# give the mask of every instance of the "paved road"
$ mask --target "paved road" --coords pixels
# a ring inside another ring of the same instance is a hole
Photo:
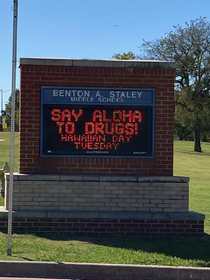
[[[3,276],[5,277],[0,277],[0,280],[76,280],[72,278],[69,278],[61,279],[59,278],[60,279],[56,278],[37,278],[29,277],[31,278],[21,277],[9,277]],[[78,278],[77,280],[79,280]],[[94,280],[96,280],[95,278]]]
[[[0,280],[102,280],[100,279],[83,279],[67,278],[42,278],[26,277],[12,277],[0,276]],[[105,280],[110,280],[108,279],[102,279]],[[141,279],[144,280],[148,280],[146,279]]]
[[[0,280],[76,280],[72,278],[59,279],[57,278],[37,278],[29,277],[31,278],[21,277],[9,277],[3,276],[5,277],[0,277]],[[77,280],[79,280],[78,278]]]
[[[1,277],[0,275],[0,280],[92,280],[90,279],[83,279],[67,278],[40,278],[28,277],[30,278],[26,277],[9,277],[3,276]],[[93,279],[96,280],[98,279]]]

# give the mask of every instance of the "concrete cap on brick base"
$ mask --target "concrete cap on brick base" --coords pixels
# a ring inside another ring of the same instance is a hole
[[[19,68],[22,65],[36,65],[65,66],[98,67],[110,67],[131,68],[150,68],[175,69],[176,67],[176,63],[174,62],[165,61],[151,60],[112,60],[90,59],[71,59],[49,58],[20,58],[19,64]]]

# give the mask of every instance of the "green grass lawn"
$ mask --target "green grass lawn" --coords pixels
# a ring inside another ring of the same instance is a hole
[[[209,190],[210,184],[210,143],[202,143],[203,153],[197,153],[193,152],[193,142],[181,141],[174,141],[174,175],[190,177],[190,210],[202,213],[206,215],[205,224],[205,234],[203,238],[151,238],[111,236],[107,237],[77,237],[66,234],[48,234],[44,235],[26,234],[12,234],[12,256],[7,256],[7,235],[0,231],[0,260],[16,260],[70,262],[104,263],[123,264],[167,265],[182,266],[205,266],[210,267],[210,202],[210,194]],[[9,133],[4,132],[0,134],[0,139],[6,139],[8,140],[0,143],[0,169],[9,158]],[[15,138],[16,146],[14,171],[18,171],[18,135],[17,133]]]
[[[205,232],[210,234],[210,172],[210,143],[202,143],[202,153],[193,152],[194,147],[194,143],[189,141],[174,141],[174,175],[190,177],[189,192],[189,209],[198,212],[205,214]]]
[[[0,132],[0,169],[2,169],[6,161],[10,166],[10,132]],[[19,152],[19,133],[15,133],[15,142],[14,165],[14,172],[18,172]],[[0,205],[3,205],[3,199],[0,193]]]
[[[5,162],[10,162],[10,132],[0,132],[0,169],[2,169]],[[14,172],[18,172],[19,153],[19,133],[16,132],[15,135],[15,142],[14,165]]]
[[[176,266],[210,267],[210,254],[209,249],[210,243],[210,239],[194,238],[151,238],[129,237],[116,236],[104,237],[79,237],[68,235],[48,234],[44,235],[16,234],[12,234],[12,256],[7,256],[7,236],[0,232],[0,260],[7,260],[40,261],[94,263],[129,264],[159,265]]]
[[[0,132],[0,169],[2,169],[6,161],[10,166],[10,132]],[[19,149],[19,133],[16,132],[15,135],[15,150],[14,159],[15,157],[14,164],[14,172],[18,172],[18,167]],[[3,201],[4,201],[0,193],[0,205],[3,205]]]

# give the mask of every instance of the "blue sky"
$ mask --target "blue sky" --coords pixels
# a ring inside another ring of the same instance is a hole
[[[142,43],[143,39],[150,41],[160,37],[173,30],[173,26],[179,24],[184,27],[185,22],[201,17],[206,17],[210,22],[210,9],[209,0],[117,0],[18,0],[18,38],[17,63],[21,57],[41,57],[68,58],[109,59],[116,53],[121,53],[131,51],[138,55],[139,50],[138,48]],[[13,9],[12,11],[13,0],[0,0],[0,87],[3,91],[3,104],[7,103],[9,97],[11,93],[11,83],[12,75],[11,71],[12,59]],[[19,88],[20,81],[19,70],[17,66],[17,88]]]

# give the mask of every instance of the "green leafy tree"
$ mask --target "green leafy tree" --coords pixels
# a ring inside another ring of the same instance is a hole
[[[175,91],[175,105],[174,124],[174,134],[179,137],[179,140],[193,140],[193,121],[191,112],[187,109],[185,101],[186,93],[178,91]]]
[[[15,131],[19,131],[19,90],[17,89],[15,93]],[[7,126],[10,127],[11,125],[11,109],[12,103],[11,105],[12,99],[12,95],[9,97],[8,104],[6,104],[6,116],[5,114]]]
[[[208,107],[206,107],[205,110],[204,115],[205,113],[205,118],[203,118],[202,123],[202,127],[201,138],[203,142],[205,142],[209,140],[210,138],[210,111]]]
[[[204,125],[204,121],[209,113],[210,103],[210,28],[210,24],[206,20],[206,18],[201,18],[185,23],[185,27],[181,27],[180,25],[174,26],[174,30],[170,32],[163,37],[154,41],[144,41],[140,49],[142,55],[147,59],[156,59],[170,61],[176,61],[177,63],[175,84],[176,88],[179,92],[185,92],[185,97],[182,101],[178,100],[176,104],[181,106],[190,113],[194,134],[194,151],[201,152],[201,136]]]
[[[113,59],[124,60],[134,60],[136,59],[136,55],[132,52],[127,52],[129,53],[122,53],[124,54],[117,53],[119,54],[114,54],[113,58],[112,56]]]

